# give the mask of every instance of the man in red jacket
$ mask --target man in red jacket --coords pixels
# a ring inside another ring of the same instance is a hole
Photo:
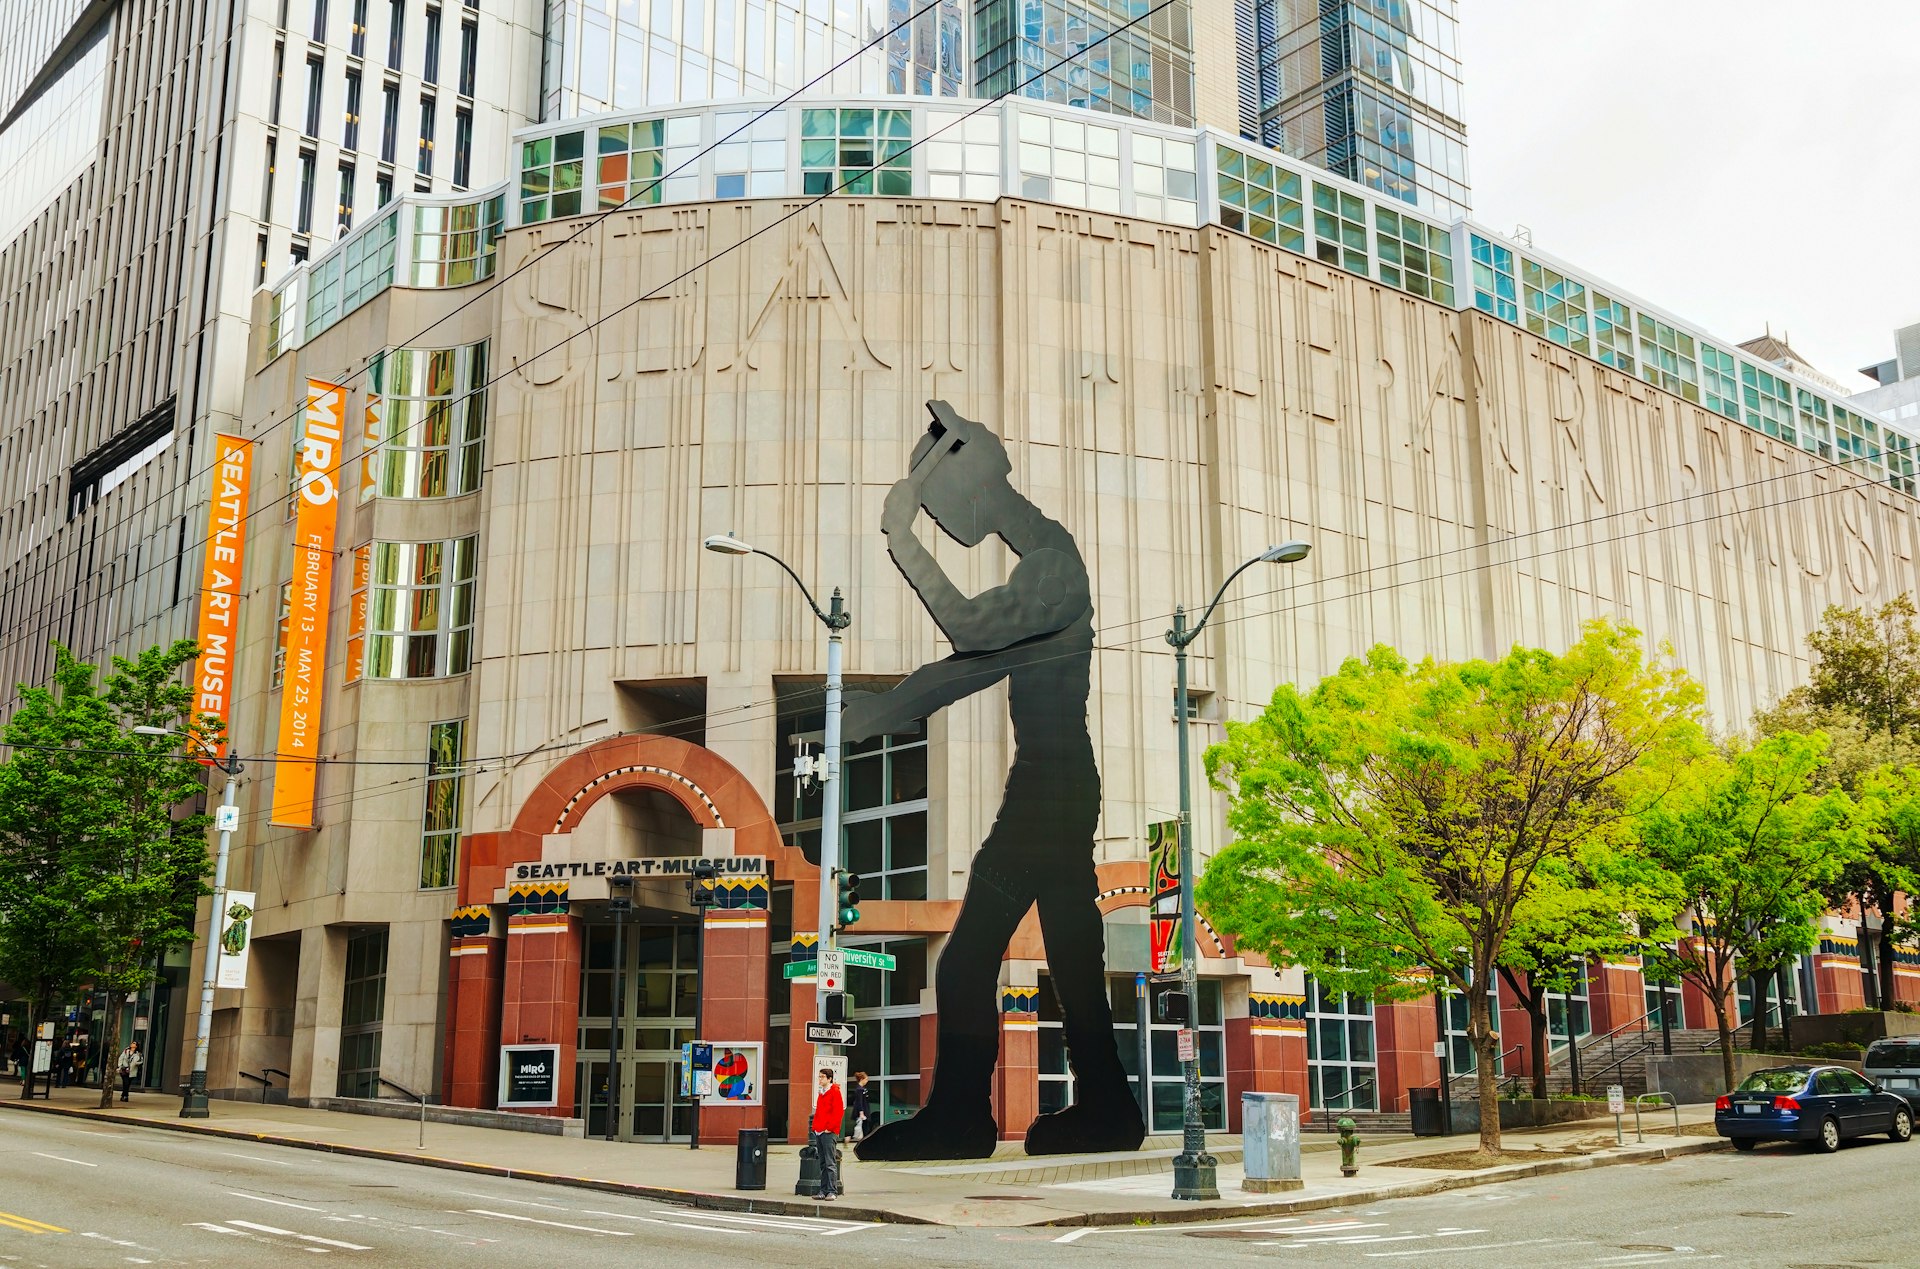
[[[831,1201],[842,1189],[836,1163],[836,1154],[844,1113],[844,1100],[840,1088],[834,1083],[832,1069],[822,1067],[818,1072],[817,1095],[810,1122],[810,1137],[819,1159],[820,1175],[819,1199]]]

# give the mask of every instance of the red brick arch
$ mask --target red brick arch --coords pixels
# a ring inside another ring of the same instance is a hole
[[[734,853],[768,857],[778,880],[817,877],[817,868],[782,840],[771,812],[746,776],[714,751],[684,740],[649,734],[625,734],[593,743],[558,762],[522,804],[509,830],[469,836],[463,853],[460,903],[488,904],[514,864],[539,860],[544,836],[572,832],[592,806],[608,794],[629,789],[655,789],[670,795],[702,828],[726,828],[734,831]]]

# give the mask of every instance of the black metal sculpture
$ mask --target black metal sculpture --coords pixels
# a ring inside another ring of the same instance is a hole
[[[1086,568],[1071,534],[1010,486],[1011,461],[998,437],[941,401],[931,401],[932,423],[912,454],[909,473],[891,488],[882,516],[891,556],[956,651],[947,659],[920,667],[891,691],[850,701],[843,716],[845,740],[856,741],[891,732],[1006,678],[1016,750],[996,820],[973,862],[962,910],[937,966],[938,1044],[932,1086],[919,1113],[869,1134],[855,1150],[865,1160],[976,1158],[992,1154],[997,1138],[990,1088],[998,1053],[998,974],[1009,940],[1027,911],[1036,903],[1075,1082],[1075,1104],[1035,1120],[1025,1136],[1028,1154],[1137,1149],[1145,1133],[1112,1030],[1093,854],[1100,785],[1087,716],[1093,643],[1092,604]],[[1020,559],[1005,583],[970,598],[954,586],[912,531],[921,508],[947,536],[969,548],[997,534]]]

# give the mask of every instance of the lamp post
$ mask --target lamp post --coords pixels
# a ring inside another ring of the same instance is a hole
[[[244,769],[237,756],[230,751],[224,758],[200,737],[157,726],[136,726],[130,730],[137,735],[182,738],[198,746],[211,764],[226,773],[226,780],[222,803],[215,814],[219,829],[213,891],[193,1063],[179,1116],[183,1118],[209,1118],[210,1112],[207,1089],[207,1071],[221,939],[221,923],[226,904],[227,878],[233,825],[237,822],[237,777]]]
[[[619,1140],[620,1114],[620,1098],[623,1084],[620,1065],[621,1035],[624,1005],[624,924],[632,905],[631,892],[632,878],[625,876],[609,878],[609,910],[615,923],[607,1080],[605,1139],[611,1141]]]
[[[827,610],[823,610],[795,571],[777,556],[728,534],[707,537],[702,544],[707,550],[726,555],[760,555],[773,561],[795,584],[828,634],[824,734],[824,770],[820,773],[822,792],[822,814],[818,896],[818,941],[815,954],[822,958],[834,945],[837,908],[837,874],[840,870],[840,798],[838,792],[841,760],[842,638],[852,619],[838,587],[832,593]],[[825,1021],[825,980],[823,974],[816,979],[816,1018]]]
[[[1229,574],[1197,622],[1189,627],[1184,606],[1176,606],[1166,639],[1175,651],[1176,673],[1175,716],[1178,737],[1181,952],[1181,988],[1187,1003],[1186,1027],[1193,1028],[1197,1011],[1197,947],[1192,837],[1187,674],[1187,647],[1199,636],[1230,585],[1242,573],[1257,563],[1292,563],[1305,559],[1312,548],[1308,542],[1290,539],[1246,561]],[[1215,1158],[1206,1153],[1201,1107],[1201,1083],[1196,1042],[1191,1058],[1182,1062],[1184,1081],[1182,1153],[1174,1159],[1174,1200],[1218,1200]]]

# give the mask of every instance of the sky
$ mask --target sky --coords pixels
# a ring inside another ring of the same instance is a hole
[[[1873,386],[1852,372],[1893,356],[1893,329],[1920,321],[1920,0],[1460,0],[1473,219],[1504,232],[1526,224],[1537,247],[1729,340],[1784,333],[1804,359],[1854,388]]]

